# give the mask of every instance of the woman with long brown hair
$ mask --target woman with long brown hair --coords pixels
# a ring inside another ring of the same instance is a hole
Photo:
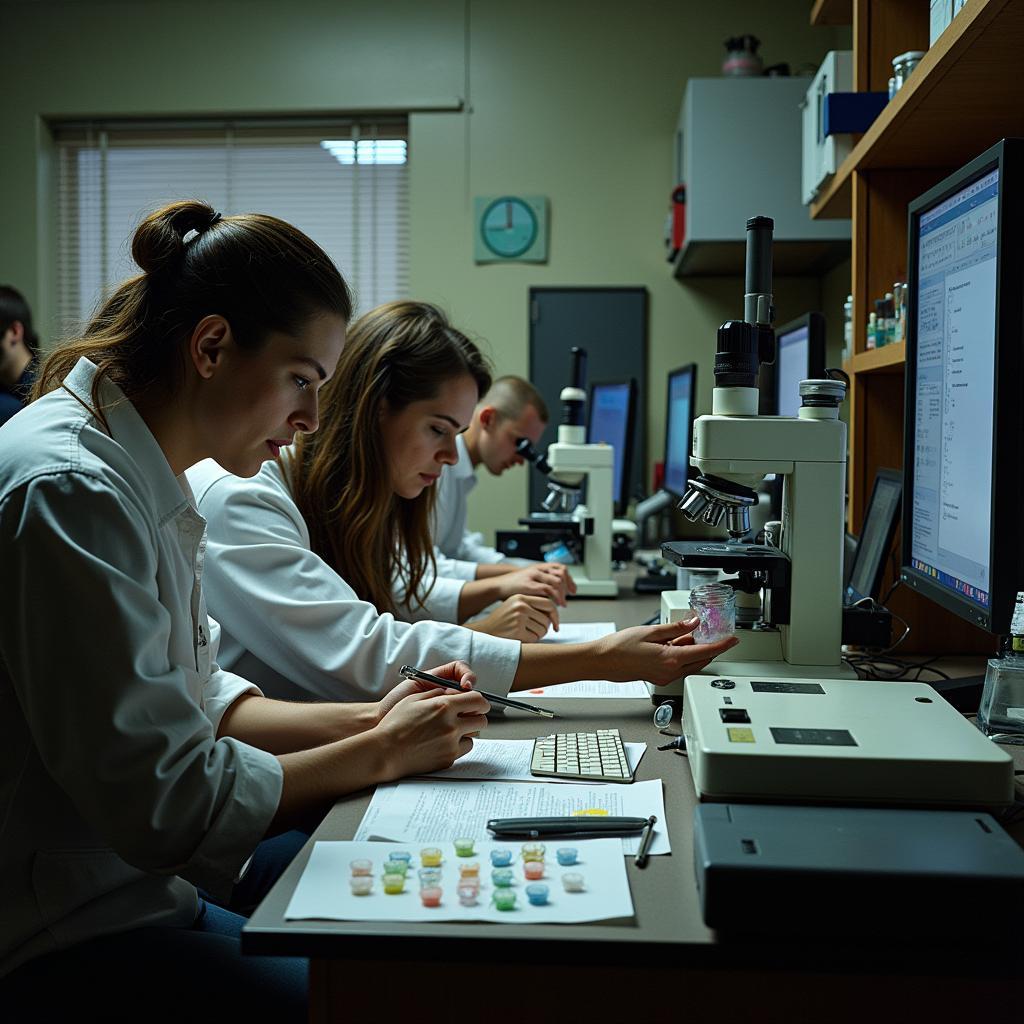
[[[439,581],[432,575],[429,518],[434,483],[443,465],[456,461],[455,436],[467,426],[488,380],[477,349],[431,304],[407,301],[388,304],[368,313],[353,326],[336,375],[325,397],[320,431],[302,439],[251,480],[241,480],[209,462],[189,474],[209,530],[207,577],[211,609],[223,628],[222,659],[278,697],[363,699],[392,689],[402,663],[423,664],[455,658],[467,660],[494,693],[587,678],[667,682],[688,671],[696,671],[731,644],[694,645],[690,636],[694,623],[631,629],[585,644],[525,644],[438,621],[398,622],[396,585],[404,601],[430,610]],[[522,598],[532,616],[555,615],[555,601],[565,598],[560,567],[537,566],[532,581],[550,590]],[[520,576],[514,572],[493,580],[450,581],[464,589]]]
[[[181,202],[149,215],[135,233],[131,251],[142,272],[113,291],[81,337],[54,351],[41,367],[33,402],[0,429],[0,720],[0,1005],[29,1007],[39,1020],[84,1016],[179,1021],[186,1018],[305,1020],[306,970],[301,960],[250,960],[240,955],[241,912],[258,900],[304,837],[286,832],[345,793],[389,779],[445,767],[470,748],[489,705],[479,694],[400,687],[378,703],[298,705],[268,700],[251,682],[219,668],[202,589],[205,531],[183,471],[208,457],[241,476],[251,476],[297,435],[316,431],[320,385],[334,373],[351,310],[348,288],[329,258],[308,237],[282,221],[259,214],[222,218],[203,202]],[[440,672],[468,684],[473,678],[466,665],[448,665]]]

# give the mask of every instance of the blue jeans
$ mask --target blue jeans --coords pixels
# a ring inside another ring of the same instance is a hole
[[[108,1021],[174,1022],[180,1024],[201,1020],[264,1020],[305,1022],[307,1018],[308,962],[300,958],[242,956],[239,938],[247,917],[309,838],[301,832],[289,832],[259,844],[245,878],[235,887],[226,906],[217,906],[202,892],[198,917],[190,928],[147,927],[93,939],[70,948],[36,958],[0,981],[0,1016],[7,1022],[92,1019]]]

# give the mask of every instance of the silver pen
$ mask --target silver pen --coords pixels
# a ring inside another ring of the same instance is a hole
[[[653,838],[653,827],[657,820],[656,816],[652,815],[648,819],[644,827],[644,831],[641,839],[638,851],[635,858],[635,866],[641,869],[645,867],[649,856],[648,852]]]
[[[448,680],[442,678],[408,665],[403,665],[400,669],[400,673],[404,678],[418,680],[462,692],[477,692],[491,703],[523,710],[536,715],[548,718],[553,718],[557,717],[554,712],[531,705],[488,693],[482,690],[464,691],[459,683]]]

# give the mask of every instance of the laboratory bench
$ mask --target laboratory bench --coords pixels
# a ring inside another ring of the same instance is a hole
[[[488,738],[529,738],[568,728],[584,731],[615,725],[625,740],[648,743],[635,779],[662,779],[672,854],[651,857],[642,871],[625,858],[635,911],[634,919],[579,925],[527,925],[310,921],[286,921],[283,915],[313,846],[309,842],[250,919],[242,938],[245,953],[310,957],[310,1021],[411,1019],[423,1024],[469,1014],[489,1021],[560,1020],[590,1016],[604,1023],[705,1012],[715,1021],[851,1021],[900,1019],[969,1020],[987,1005],[998,1014],[1005,998],[1016,1002],[1023,942],[990,947],[890,940],[881,929],[876,941],[796,940],[770,935],[723,938],[703,926],[694,874],[691,825],[696,799],[685,755],[656,749],[668,739],[653,725],[651,701],[640,699],[550,699],[544,703],[560,716],[554,722],[511,709],[488,725]],[[621,627],[642,622],[656,612],[660,595],[633,595],[633,571],[626,570],[620,600],[571,600],[563,621],[614,621]],[[367,789],[339,800],[312,836],[312,840],[351,840],[369,804],[372,793]],[[963,659],[946,666],[956,672],[979,672],[979,659]],[[979,907],[978,914],[998,914],[998,908]],[[1024,831],[1017,825],[1015,838],[1024,844]]]

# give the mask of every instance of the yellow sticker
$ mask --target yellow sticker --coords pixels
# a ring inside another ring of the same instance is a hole
[[[590,808],[573,811],[572,814],[578,816],[607,816],[609,813],[607,809],[603,808]]]
[[[731,727],[726,729],[730,742],[755,743],[753,731],[750,727]]]

